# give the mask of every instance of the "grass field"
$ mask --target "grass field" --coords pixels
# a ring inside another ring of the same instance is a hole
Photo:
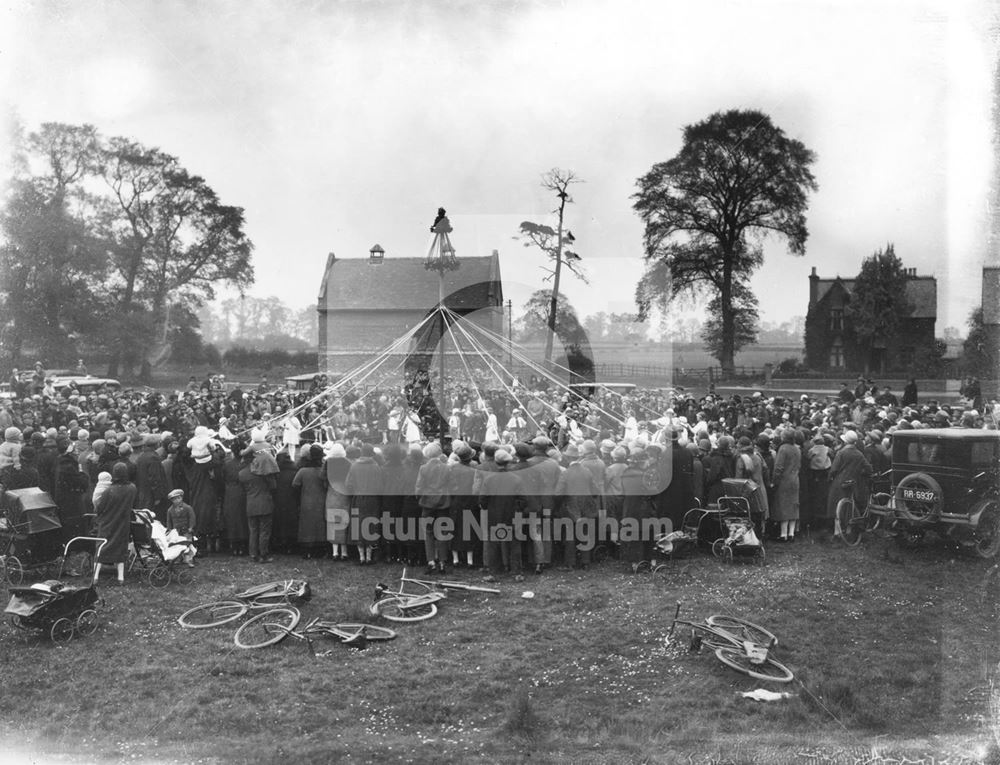
[[[0,700],[4,761],[239,763],[414,762],[703,763],[926,761],[1000,763],[1000,696],[993,694],[1000,651],[997,588],[984,597],[985,564],[934,542],[916,550],[898,550],[874,538],[857,549],[803,541],[768,547],[768,565],[724,564],[697,550],[671,561],[665,577],[636,574],[612,560],[583,571],[554,572],[519,583],[502,578],[500,595],[454,594],[431,621],[398,626],[399,639],[357,652],[331,643],[331,655],[312,658],[304,643],[290,641],[256,652],[235,651],[230,627],[187,632],[174,621],[188,607],[272,578],[308,579],[315,595],[302,609],[304,618],[363,619],[375,582],[398,579],[401,568],[387,563],[368,567],[280,556],[269,567],[222,555],[202,558],[193,584],[154,590],[133,575],[125,587],[103,587],[102,623],[96,634],[56,647],[40,635],[0,626],[3,689]],[[688,619],[724,612],[762,623],[778,635],[777,658],[796,672],[790,699],[756,704],[737,695],[762,685],[724,667],[709,654],[690,654],[684,638],[664,641],[678,600]],[[455,578],[480,579],[459,571]]]

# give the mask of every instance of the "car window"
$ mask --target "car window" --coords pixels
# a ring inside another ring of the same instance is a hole
[[[943,463],[943,443],[915,441],[908,444],[907,449],[906,462],[929,465],[939,465]]]
[[[975,467],[995,467],[1000,457],[997,453],[998,442],[994,441],[978,441],[972,443],[971,456],[971,464]]]

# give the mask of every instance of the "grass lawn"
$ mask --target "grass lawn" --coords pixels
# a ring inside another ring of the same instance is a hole
[[[221,555],[201,558],[194,583],[155,590],[133,576],[124,587],[106,586],[98,633],[55,647],[42,635],[0,626],[2,760],[45,762],[226,762],[249,763],[410,762],[706,763],[931,761],[1000,763],[1000,692],[993,689],[1000,659],[1000,610],[981,596],[986,564],[932,542],[917,550],[899,551],[874,538],[856,549],[802,542],[768,547],[768,565],[722,564],[698,551],[671,561],[667,576],[634,575],[614,560],[580,571],[500,581],[501,595],[452,594],[429,622],[398,625],[399,639],[358,652],[330,643],[331,655],[312,658],[304,643],[290,641],[252,653],[233,649],[233,627],[188,632],[175,623],[180,612],[270,578],[307,578],[315,597],[302,607],[303,619],[318,615],[346,621],[363,618],[376,581],[397,580],[401,567],[382,563],[371,567],[279,556],[270,566]],[[685,637],[665,641],[677,601],[688,619],[724,612],[759,622],[779,635],[776,657],[796,672],[786,700],[758,704],[737,694],[763,685],[722,666],[709,653],[689,654]],[[454,577],[479,581],[479,576],[460,571]]]

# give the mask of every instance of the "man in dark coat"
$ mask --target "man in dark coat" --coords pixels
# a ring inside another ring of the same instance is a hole
[[[270,542],[274,505],[272,496],[276,488],[276,481],[273,474],[265,475],[254,474],[251,470],[254,454],[248,453],[243,456],[238,477],[246,495],[246,513],[249,529],[249,552],[254,562],[268,563],[273,561],[270,552]]]
[[[149,509],[154,512],[161,523],[166,521],[166,512],[167,482],[163,465],[156,450],[160,438],[150,435],[143,440],[142,450],[136,460],[136,507]]]
[[[830,484],[828,498],[827,517],[835,518],[837,504],[845,496],[844,483],[848,481],[854,481],[853,495],[857,505],[862,508],[867,505],[869,492],[869,480],[872,474],[872,466],[861,451],[857,448],[858,436],[854,431],[847,430],[840,437],[844,445],[835,455],[830,471]]]
[[[522,566],[520,542],[514,540],[512,525],[516,515],[523,512],[526,505],[526,493],[519,473],[509,469],[513,457],[506,450],[498,449],[493,458],[497,470],[484,473],[479,492],[479,504],[486,512],[486,540],[484,544],[484,564],[493,574],[499,574],[509,567],[510,573],[520,576]]]

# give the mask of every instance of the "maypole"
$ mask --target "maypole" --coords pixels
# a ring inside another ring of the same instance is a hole
[[[454,247],[451,244],[449,234],[453,231],[444,208],[439,208],[434,222],[430,229],[434,236],[425,261],[425,268],[437,271],[439,278],[439,297],[438,312],[441,325],[439,345],[439,377],[438,406],[440,443],[443,451],[446,445],[447,425],[448,419],[445,414],[448,410],[445,395],[445,341],[447,329],[447,320],[444,302],[444,275],[446,271],[456,270],[459,266]]]

